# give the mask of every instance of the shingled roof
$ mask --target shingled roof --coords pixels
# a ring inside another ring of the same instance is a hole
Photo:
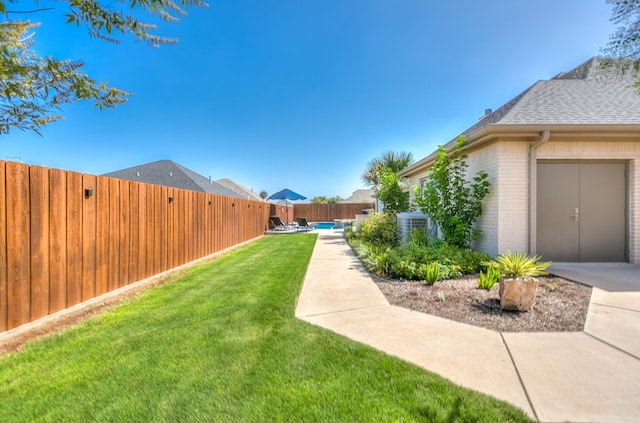
[[[147,183],[213,194],[237,198],[246,198],[216,183],[210,179],[199,174],[170,160],[160,160],[104,174],[104,176]]]
[[[572,70],[561,73],[550,79],[537,82],[494,111],[489,110],[473,125],[461,133],[467,142],[479,139],[490,140],[487,135],[503,133],[535,133],[547,130],[560,131],[585,131],[601,129],[606,132],[614,131],[640,131],[640,96],[634,86],[634,74],[630,68],[630,63],[594,57]],[[432,163],[438,155],[436,151],[399,172],[399,176],[405,176]],[[445,145],[451,148],[458,139],[458,135]]]
[[[609,125],[640,124],[640,96],[632,86],[633,76],[630,70],[625,70],[614,61],[597,58],[593,58],[569,72],[561,73],[549,80],[539,81],[493,112],[485,115],[475,124],[461,134],[467,136],[489,125],[564,125],[605,124]]]

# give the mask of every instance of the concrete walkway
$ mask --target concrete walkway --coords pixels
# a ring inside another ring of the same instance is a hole
[[[550,333],[501,333],[390,305],[354,255],[341,234],[330,231],[318,231],[319,235],[297,305],[296,317],[368,345],[436,373],[458,384],[509,402],[526,411],[532,418],[541,422],[640,422],[640,292],[612,291],[594,288],[584,332]]]

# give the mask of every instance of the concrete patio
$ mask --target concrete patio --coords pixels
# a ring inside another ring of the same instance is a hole
[[[588,267],[562,264],[550,268],[554,274],[594,286],[584,332],[548,333],[501,333],[390,305],[353,253],[340,232],[318,231],[319,235],[297,305],[296,317],[363,343],[432,371],[458,384],[512,403],[540,422],[586,422],[638,422],[640,414],[640,267],[626,264]]]

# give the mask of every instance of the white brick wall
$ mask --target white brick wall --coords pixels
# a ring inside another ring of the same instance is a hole
[[[475,243],[474,247],[491,255],[496,255],[507,250],[528,252],[529,212],[529,190],[528,186],[529,168],[528,143],[522,142],[502,142],[493,144],[469,154],[469,176],[473,177],[478,171],[483,170],[488,173],[491,184],[490,193],[485,199],[482,215],[478,222],[483,232],[482,238]]]
[[[500,150],[500,217],[498,247],[498,252],[511,251],[517,251],[528,252],[529,244],[529,143],[523,142],[500,142]]]
[[[487,253],[493,256],[497,255],[498,251],[499,226],[500,210],[498,206],[498,202],[500,186],[499,175],[499,163],[498,144],[492,144],[470,153],[467,160],[468,166],[467,179],[470,180],[480,171],[485,171],[488,175],[488,181],[492,184],[489,188],[489,193],[483,202],[483,212],[476,225],[482,230],[482,234],[480,238],[474,242],[473,248]]]

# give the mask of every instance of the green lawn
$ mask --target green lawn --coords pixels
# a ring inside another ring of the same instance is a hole
[[[369,422],[402,421],[484,422],[529,421],[524,413],[498,400],[458,387],[431,373],[335,334],[294,318],[295,304],[317,234],[264,237],[213,261],[188,269],[175,281],[145,291],[133,300],[67,331],[28,344],[21,352],[0,357],[0,422],[46,421],[199,422],[329,422],[346,421]],[[479,365],[490,357],[477,357]]]

